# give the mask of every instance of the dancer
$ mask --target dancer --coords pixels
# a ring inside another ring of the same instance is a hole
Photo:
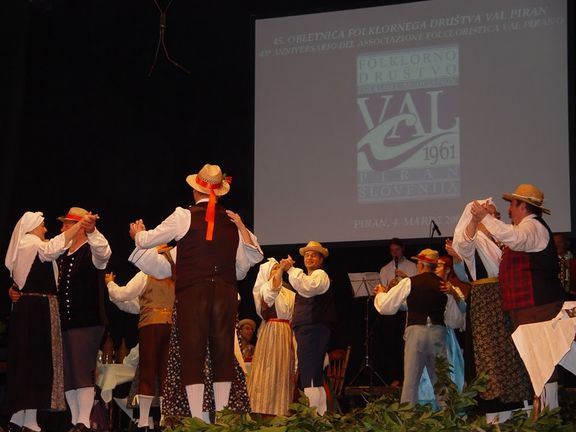
[[[212,359],[216,410],[221,410],[228,402],[231,384],[234,374],[234,360],[233,343],[238,306],[236,280],[243,279],[251,266],[262,260],[263,256],[255,237],[244,225],[239,215],[218,205],[216,200],[230,191],[230,185],[217,165],[206,164],[198,173],[187,177],[187,183],[192,187],[195,204],[187,209],[179,207],[155,229],[146,231],[143,221],[139,220],[130,225],[130,234],[139,248],[149,248],[173,240],[177,240],[176,273],[176,309],[180,311],[177,323],[181,362],[181,377],[186,390],[192,416],[202,418],[202,405],[204,390],[204,367],[206,348],[209,343]],[[171,270],[167,269],[164,274],[171,275]]]
[[[81,229],[91,229],[97,216],[88,214],[81,218],[79,223],[49,241],[45,240],[46,229],[43,214],[39,212],[25,212],[14,228],[4,263],[12,276],[11,298],[14,302],[10,323],[8,341],[8,368],[5,398],[6,409],[11,416],[9,429],[40,431],[36,416],[38,409],[65,410],[64,386],[62,360],[62,345],[54,261],[65,252],[71,241],[75,239]]]
[[[281,260],[280,264],[288,273],[290,282],[296,293],[292,324],[297,344],[297,354],[301,385],[310,402],[310,406],[315,407],[318,414],[323,415],[327,409],[326,394],[323,385],[323,364],[330,340],[332,323],[336,320],[336,316],[333,293],[328,275],[323,269],[324,261],[328,256],[329,252],[320,242],[310,241],[307,245],[299,249],[300,255],[304,257],[305,273],[301,269],[294,267],[294,260],[289,256]]]
[[[252,411],[256,413],[271,415],[288,415],[294,392],[296,374],[295,367],[295,351],[293,331],[290,325],[294,308],[295,294],[283,280],[284,269],[274,258],[270,258],[267,262],[261,265],[253,290],[253,294],[256,310],[263,319],[258,332],[258,339],[248,379],[248,389]]]

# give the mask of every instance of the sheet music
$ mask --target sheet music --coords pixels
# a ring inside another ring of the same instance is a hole
[[[373,295],[374,288],[380,283],[380,276],[378,272],[362,272],[358,273],[347,273],[354,293],[354,297],[364,297]]]

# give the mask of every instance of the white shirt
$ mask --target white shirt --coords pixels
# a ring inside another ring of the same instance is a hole
[[[12,271],[14,280],[17,284],[19,289],[23,288],[26,282],[31,266],[32,261],[27,260],[27,264],[17,258],[21,256],[29,255],[35,252],[39,258],[41,262],[54,262],[66,249],[64,233],[62,233],[48,241],[44,241],[34,234],[27,233],[22,237],[18,246],[18,256],[14,262]],[[54,265],[56,284],[57,282],[57,267]]]
[[[472,219],[471,208],[473,202],[469,202],[466,206],[460,219],[455,228],[452,245],[455,251],[460,255],[467,267],[473,280],[477,279],[476,272],[475,253],[476,249],[487,272],[487,277],[497,277],[499,273],[499,266],[502,254],[501,249],[487,236],[482,231],[477,231],[474,237],[470,238],[466,233],[466,228]],[[491,198],[484,200],[479,200],[480,203],[488,202],[492,203]]]
[[[380,269],[380,282],[382,285],[387,287],[390,283],[396,276],[395,275],[396,266],[394,260],[391,261]],[[404,272],[409,277],[413,276],[417,274],[417,268],[416,264],[409,260],[404,257],[401,257],[398,262],[398,269]]]
[[[483,218],[482,222],[492,235],[496,239],[515,251],[528,252],[539,252],[545,249],[550,239],[548,231],[544,225],[539,222],[534,214],[530,214],[522,219],[518,225],[507,224],[489,215]]]
[[[92,233],[86,233],[88,239],[79,246],[83,246],[87,241],[90,247],[92,256],[92,261],[94,265],[97,269],[101,270],[105,269],[107,265],[111,255],[111,249],[107,240],[104,235],[100,233],[96,228]],[[77,251],[79,247],[73,252],[68,251],[68,255],[71,255]],[[68,247],[73,243],[71,241]]]
[[[411,278],[404,278],[387,292],[378,293],[375,297],[374,302],[374,306],[381,315],[392,315],[398,312],[398,311],[405,302],[411,291]],[[462,328],[465,324],[465,314],[462,313],[452,295],[447,294],[447,302],[444,317],[445,325],[455,329]]]
[[[136,248],[147,249],[170,242],[172,240],[179,240],[186,235],[190,228],[191,214],[189,210],[178,206],[173,213],[165,219],[162,223],[152,230],[138,232],[135,237]],[[239,242],[236,255],[236,274],[237,280],[243,280],[251,267],[263,259],[263,253],[254,234],[250,232],[250,236],[255,246],[244,242],[239,232]],[[170,277],[172,273],[170,263],[164,258],[157,259],[153,256],[148,256],[151,260],[148,264],[145,271],[148,274],[160,279]],[[136,249],[128,259],[142,269],[138,263],[141,259]],[[176,246],[170,252],[174,262],[176,262],[177,252]]]
[[[302,269],[291,267],[288,271],[289,279],[290,283],[296,292],[303,297],[308,298],[323,294],[328,291],[330,284],[330,280],[326,272],[321,269],[316,269],[309,275],[305,274]]]
[[[119,286],[116,282],[112,281],[108,282],[107,286],[110,300],[122,311],[134,314],[138,314],[140,309],[139,304],[139,297],[144,291],[148,280],[148,276],[144,272],[140,271],[124,286]]]
[[[295,299],[295,293],[292,291],[282,286],[280,289],[273,289],[271,280],[260,286],[258,290],[253,290],[256,311],[260,317],[262,317],[261,310],[261,303],[262,299],[269,307],[275,305],[276,314],[279,319],[291,320],[293,312]]]

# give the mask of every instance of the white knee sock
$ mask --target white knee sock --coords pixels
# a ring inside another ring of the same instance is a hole
[[[314,407],[317,411],[320,400],[319,399],[319,395],[316,387],[307,387],[303,389],[305,394],[308,398],[310,407]]]
[[[309,398],[310,407],[315,407],[317,414],[322,415],[326,412],[327,408],[326,395],[325,391],[323,387],[308,387],[304,389],[304,394]]]
[[[94,387],[86,387],[77,389],[78,411],[78,423],[82,423],[90,429],[90,414],[92,410],[94,404],[94,400],[95,392]]]
[[[194,384],[190,385],[185,385],[191,416],[198,418],[203,419],[202,415],[202,411],[204,390],[204,384]]]
[[[23,426],[24,425],[25,417],[25,410],[20,410],[13,414],[10,420],[10,422],[19,426]]]
[[[512,415],[512,411],[503,411],[501,412],[487,413],[486,416],[487,423],[492,424],[503,423],[509,419],[510,419]]]
[[[318,397],[318,402],[317,411],[319,415],[323,415],[327,410],[326,392],[325,391],[324,387],[317,387]]]
[[[215,403],[215,407],[216,411],[220,411],[226,406],[228,405],[229,395],[230,394],[231,382],[215,382],[213,385],[214,389]]]
[[[152,403],[154,397],[147,395],[138,395],[139,405],[139,414],[138,427],[149,427],[149,418],[150,410]]]
[[[40,428],[37,422],[37,410],[35,409],[27,409],[26,411],[25,409],[24,422],[23,427],[26,427],[34,431],[40,432]]]
[[[550,382],[546,383],[543,391],[540,397],[541,399],[541,405],[543,409],[545,407],[551,410],[559,406],[558,399],[558,382]]]
[[[78,423],[78,419],[79,409],[77,395],[77,390],[70,390],[65,392],[65,396],[70,409],[71,415],[71,422],[74,426]]]

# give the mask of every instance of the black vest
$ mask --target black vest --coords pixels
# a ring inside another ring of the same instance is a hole
[[[547,246],[541,252],[532,252],[528,253],[530,264],[530,270],[532,274],[532,279],[534,299],[534,305],[541,305],[565,299],[565,293],[558,277],[559,271],[559,265],[557,252],[553,238],[553,234],[547,224],[540,216],[535,219],[540,222],[547,230],[549,235],[549,240]]]
[[[411,282],[411,291],[407,298],[407,303],[408,309],[406,326],[415,325],[426,325],[428,316],[433,324],[444,325],[444,315],[447,302],[446,294],[440,292],[440,285],[441,279],[435,274],[431,272],[427,272],[416,275],[410,278]]]
[[[292,326],[295,327],[301,325],[321,323],[331,323],[336,321],[336,314],[334,297],[331,283],[329,289],[323,294],[307,298],[296,293],[292,322]]]
[[[53,263],[51,262],[42,263],[37,255],[33,262],[24,286],[21,292],[28,293],[57,294],[57,289],[54,276]]]
[[[92,262],[92,255],[89,243],[85,243],[71,255],[65,253],[58,258],[59,273],[58,288],[58,296],[62,330],[74,328],[87,327],[107,324],[104,301],[107,294],[104,278],[106,271],[97,269]]]
[[[197,281],[217,276],[228,282],[236,284],[236,255],[239,243],[239,234],[236,226],[227,215],[223,207],[217,205],[215,211],[215,218],[213,240],[209,241],[205,239],[207,223],[205,222],[206,202],[190,207],[191,219],[189,231],[177,242],[178,252],[176,263],[176,281],[175,288],[177,292],[192,285]]]

